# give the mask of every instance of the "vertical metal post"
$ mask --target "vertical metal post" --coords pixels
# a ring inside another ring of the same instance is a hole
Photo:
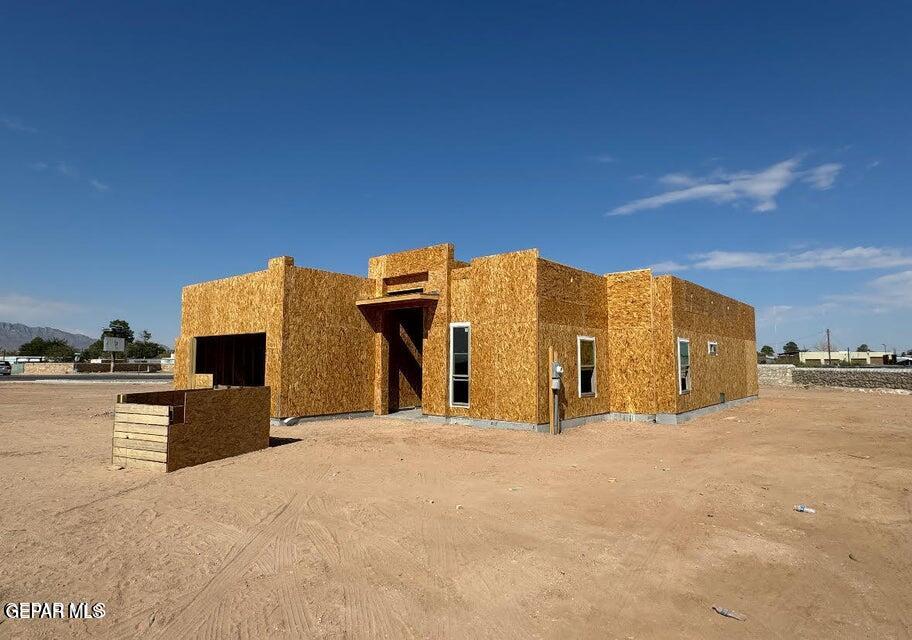
[[[548,367],[547,371],[548,375],[548,382],[547,386],[549,395],[549,431],[551,435],[556,435],[557,424],[556,413],[557,400],[555,391],[551,387],[551,374],[554,362],[554,352],[553,347],[549,346],[548,353]]]

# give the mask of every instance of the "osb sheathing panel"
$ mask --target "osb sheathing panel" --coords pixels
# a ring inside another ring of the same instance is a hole
[[[449,295],[450,270],[454,264],[452,243],[433,246],[370,258],[368,274],[374,282],[374,295],[383,295],[383,278],[392,278],[427,272],[425,292],[436,292],[440,296],[435,306],[427,307],[425,311],[425,331],[423,352],[422,393],[422,408],[424,413],[435,415],[447,415],[448,369]],[[388,384],[387,376],[380,373],[375,378],[375,410],[388,401],[387,392],[383,387]],[[379,336],[375,343],[375,352],[378,358],[387,359],[389,354],[384,354],[385,341]]]
[[[265,384],[273,389],[271,405],[274,415],[279,415],[279,402],[282,381],[281,366],[282,327],[285,273],[293,262],[291,258],[281,257],[270,260],[268,270],[187,286],[182,291],[182,304],[181,336],[177,341],[174,385],[178,388],[189,388],[193,386],[192,342],[194,337],[245,333],[266,333],[266,353]]]
[[[539,258],[537,265],[539,328],[537,363],[539,383],[535,422],[544,423],[549,421],[550,368],[548,360],[549,346],[554,349],[555,359],[564,367],[563,386],[559,399],[562,419],[568,419],[608,412],[613,391],[609,375],[610,367],[607,301],[605,291],[605,279],[601,276]],[[595,395],[579,397],[577,342],[579,336],[594,337],[596,350]]]
[[[356,300],[369,297],[373,283],[365,278],[292,266],[287,275],[285,298],[282,390],[278,416],[306,416],[363,411],[373,409],[374,347],[374,332],[367,320],[356,306]]]
[[[656,401],[654,413],[677,413],[677,379],[676,348],[673,321],[672,276],[658,276],[654,280],[653,317],[654,367],[654,378]]]
[[[690,282],[671,277],[672,288],[674,337],[690,339],[692,388],[690,392],[677,395],[677,412],[683,412],[719,403],[723,393],[727,401],[757,394],[757,381],[754,309],[750,306]],[[718,342],[718,356],[708,355],[709,341]]]
[[[184,421],[168,428],[167,451],[167,470],[172,471],[185,467],[221,459],[269,447],[269,413],[270,391],[268,387],[244,387],[228,389],[187,391],[184,403]]]
[[[536,422],[537,376],[535,365],[537,346],[536,264],[538,252],[531,250],[474,259],[469,267],[455,270],[451,286],[453,304],[451,322],[469,322],[471,326],[471,343],[470,408],[453,407],[448,409],[450,415],[517,422]],[[448,361],[444,361],[444,372],[448,374]],[[425,364],[425,376],[429,372]]]
[[[464,318],[468,317],[472,292],[471,287],[471,268],[460,268],[451,271],[450,290],[450,313],[452,318]]]
[[[611,394],[609,410],[613,412],[651,414],[656,412],[656,379],[654,329],[654,282],[651,271],[647,269],[610,274],[605,277],[605,292],[608,310],[608,357],[606,373],[610,382]]]

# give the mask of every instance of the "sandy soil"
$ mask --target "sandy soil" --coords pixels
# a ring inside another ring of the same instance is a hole
[[[7,620],[0,624],[0,637],[221,638],[316,637],[347,638],[797,638],[902,638],[912,635],[912,397],[831,390],[765,390],[759,402],[674,427],[617,423],[590,424],[555,438],[541,434],[418,424],[392,419],[335,421],[272,429],[279,447],[166,475],[109,468],[112,398],[130,386],[4,383],[0,388],[0,601],[104,601],[108,616],[89,621]],[[746,615],[746,621],[729,620],[711,611],[716,604]],[[791,510],[802,501],[818,509],[816,516]]]

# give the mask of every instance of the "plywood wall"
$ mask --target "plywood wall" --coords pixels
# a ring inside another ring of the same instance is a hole
[[[401,278],[411,275],[428,273],[422,285],[425,293],[436,293],[440,296],[437,305],[426,308],[425,315],[424,346],[422,355],[423,363],[422,404],[424,413],[432,415],[447,415],[448,373],[447,366],[448,360],[449,304],[449,273],[455,262],[453,245],[448,243],[413,250],[373,257],[369,262],[368,276],[374,281],[374,296],[384,295],[387,279]],[[383,373],[388,367],[388,345],[381,331],[375,337],[375,360],[385,363],[374,379],[375,410],[388,406],[387,376]]]
[[[292,258],[282,257],[270,260],[267,270],[186,286],[182,293],[181,335],[176,342],[174,382],[176,388],[193,388],[193,338],[202,336],[266,332],[266,361],[265,384],[273,389],[272,408],[274,415],[279,415],[279,402],[282,374],[281,356],[285,272],[293,263]]]
[[[282,350],[283,365],[278,416],[311,416],[372,410],[373,404],[374,355],[373,350],[374,332],[368,321],[355,304],[357,300],[370,297],[374,283],[366,278],[292,266],[286,274]]]
[[[244,387],[230,389],[189,391],[185,394],[183,422],[168,426],[167,445],[167,468],[169,472],[182,468],[246,453],[269,447],[269,406],[270,390],[266,387]]]
[[[605,277],[605,294],[607,298],[608,320],[608,351],[607,374],[610,380],[611,396],[609,408],[611,412],[648,414],[656,413],[656,369],[655,346],[655,285],[652,272],[648,269],[608,274]]]
[[[748,305],[690,282],[671,277],[674,337],[690,339],[692,370],[692,389],[690,393],[677,395],[676,412],[684,412],[718,403],[722,393],[727,401],[757,394],[757,378],[754,309]],[[710,340],[718,343],[718,356],[709,356],[707,344]]]
[[[654,379],[656,397],[655,408],[651,413],[677,413],[677,370],[675,350],[675,334],[673,318],[673,277],[665,275],[654,278],[653,321],[654,359],[655,366]]]
[[[601,276],[539,258],[537,265],[539,322],[539,336],[537,352],[537,365],[539,380],[535,423],[548,423],[550,372],[548,360],[548,347],[553,347],[556,360],[564,367],[563,390],[560,395],[561,413],[563,420],[609,412],[613,388],[610,372],[609,339],[609,307],[605,287],[605,279]],[[581,397],[579,393],[577,342],[579,336],[595,337],[596,350],[595,395]]]
[[[538,250],[523,251],[480,258],[471,261],[464,284],[457,284],[458,298],[451,322],[471,322],[471,348],[470,407],[466,409],[451,408],[449,413],[483,419],[530,423],[537,422],[538,375],[536,368],[537,338],[537,316],[536,291]]]

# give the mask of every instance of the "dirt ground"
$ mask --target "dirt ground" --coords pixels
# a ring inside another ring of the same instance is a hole
[[[561,436],[414,423],[390,418],[319,422],[274,429],[271,449],[164,475],[109,467],[114,393],[163,388],[153,385],[3,383],[0,387],[0,601],[104,601],[107,614],[101,621],[4,620],[0,637],[219,638],[798,638],[908,638],[912,632],[912,396],[829,390],[763,389],[760,401],[674,427],[604,422],[573,429]],[[712,605],[730,608],[748,618],[740,622],[713,613]],[[815,515],[794,512],[797,502],[817,508]]]

